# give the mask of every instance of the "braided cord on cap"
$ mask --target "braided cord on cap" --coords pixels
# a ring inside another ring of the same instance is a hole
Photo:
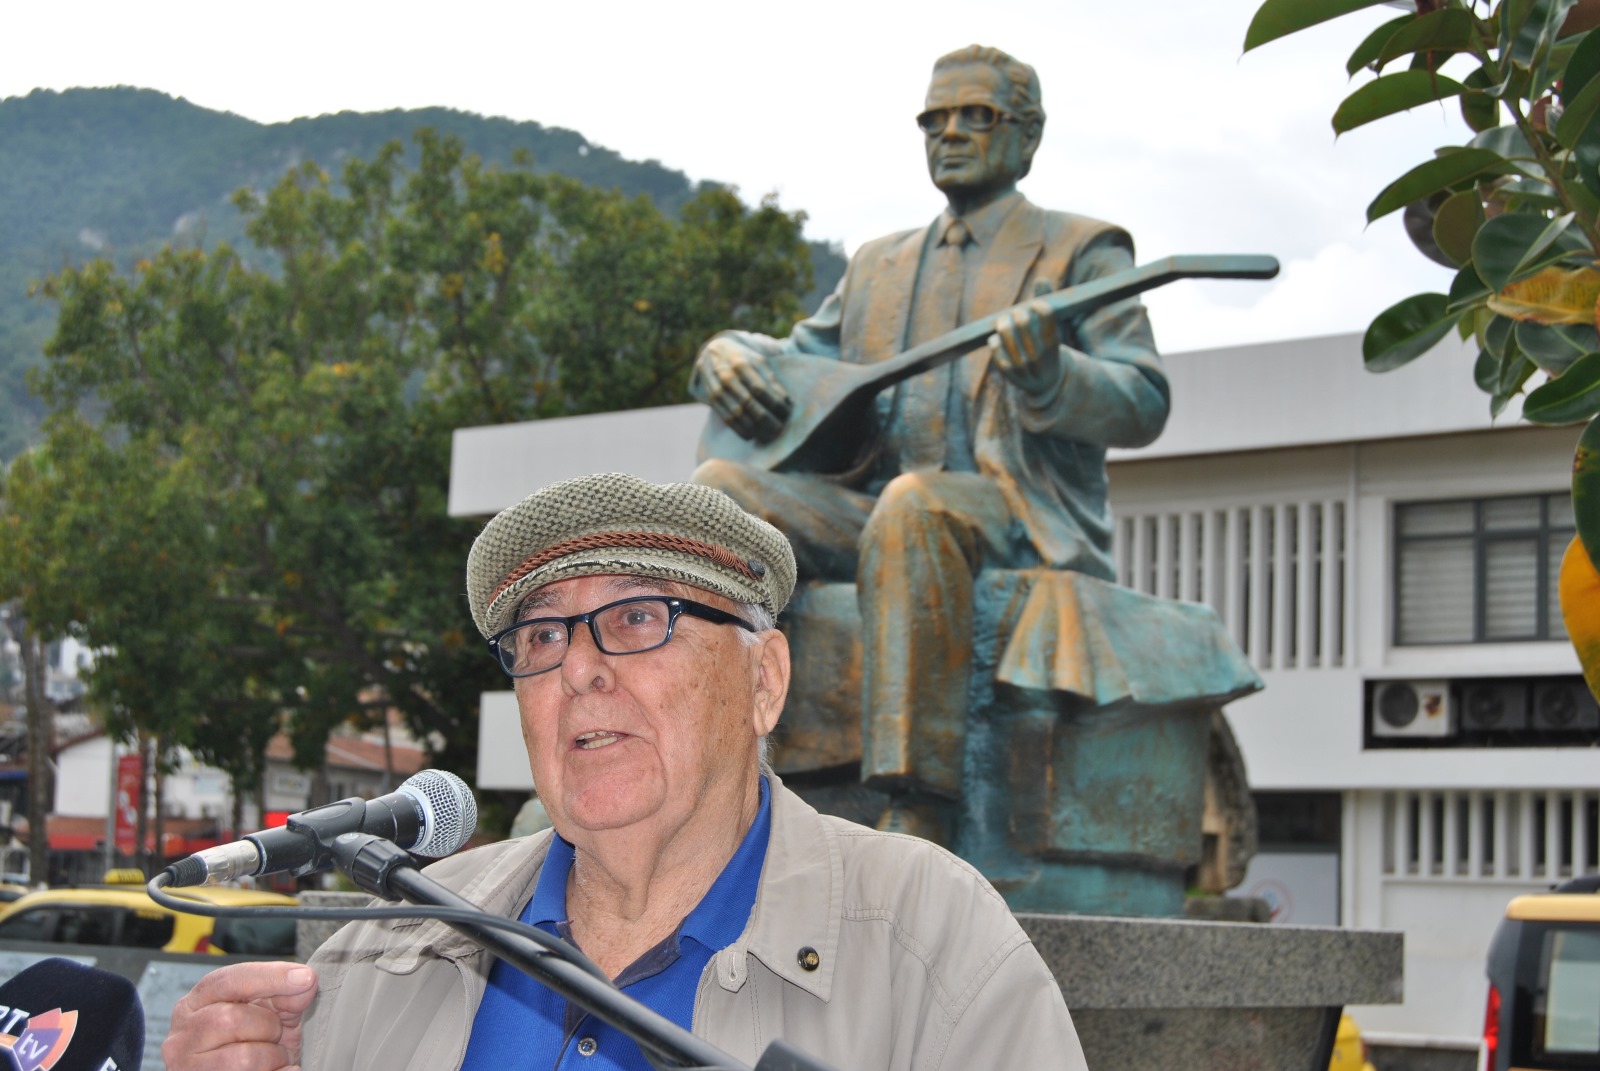
[[[529,557],[510,572],[493,591],[489,600],[490,604],[516,582],[547,564],[574,553],[621,548],[660,550],[687,554],[704,558],[758,583],[762,577],[746,561],[726,548],[690,538],[655,532],[606,532],[577,537],[560,542]]]

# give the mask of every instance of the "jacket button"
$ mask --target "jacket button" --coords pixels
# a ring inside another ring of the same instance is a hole
[[[802,969],[813,972],[819,968],[821,961],[819,953],[813,948],[808,945],[800,949],[797,954],[797,960]]]
[[[592,1037],[585,1037],[580,1039],[577,1045],[577,1050],[580,1055],[586,1057],[592,1056],[596,1053],[598,1046],[596,1040]]]

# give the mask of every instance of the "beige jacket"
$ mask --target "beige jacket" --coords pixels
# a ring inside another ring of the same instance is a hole
[[[926,841],[875,831],[819,813],[773,779],[771,834],[754,911],[742,937],[712,958],[700,980],[693,1018],[694,1032],[753,1066],[768,1043],[780,1037],[844,1071],[964,1071],[975,1068],[1082,1071],[1085,1059],[1058,986],[997,892],[969,865]],[[312,957],[321,986],[305,1025],[303,1064],[307,1071],[456,1071],[464,1057],[470,1027],[486,985],[492,957],[440,922],[347,925]],[[491,912],[511,917],[531,897],[551,836],[547,833],[492,845],[433,864],[429,874]],[[800,951],[810,948],[821,956],[816,970],[803,969]]]

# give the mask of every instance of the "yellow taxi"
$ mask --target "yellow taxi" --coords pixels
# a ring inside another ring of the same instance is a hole
[[[143,876],[134,871],[130,874],[110,874],[106,877],[123,881],[99,886],[47,889],[28,893],[0,907],[0,944],[10,941],[136,947],[180,953],[249,954],[293,956],[295,949],[295,920],[275,918],[212,918],[186,913],[176,913],[156,903],[143,889]],[[229,906],[294,905],[292,897],[273,892],[206,885],[185,891],[209,902]]]
[[[1488,990],[1481,1067],[1486,1071],[1591,1071],[1600,1066],[1600,894],[1600,877],[1590,876],[1565,883],[1549,893],[1521,896],[1512,899],[1491,943],[1487,959]]]

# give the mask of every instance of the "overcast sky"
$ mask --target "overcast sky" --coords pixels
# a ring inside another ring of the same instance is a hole
[[[1285,267],[1277,282],[1178,283],[1148,296],[1160,345],[1167,351],[1358,330],[1380,309],[1417,291],[1445,289],[1449,275],[1414,252],[1394,216],[1366,228],[1363,208],[1389,180],[1464,134],[1454,106],[1426,108],[1334,139],[1328,118],[1349,87],[1343,61],[1367,30],[1396,12],[1384,7],[1357,13],[1241,57],[1241,41],[1258,0],[970,0],[769,2],[706,0],[550,4],[536,0],[456,0],[454,4],[339,0],[244,5],[168,0],[47,3],[0,0],[0,98],[44,88],[125,84],[153,88],[267,123],[337,111],[443,106],[567,127],[632,159],[655,158],[692,176],[735,183],[749,201],[774,191],[784,206],[808,212],[808,235],[854,247],[877,234],[926,223],[943,203],[928,181],[914,121],[936,56],[972,42],[1001,46],[1039,69],[1049,121],[1025,193],[1038,204],[1108,218],[1133,231],[1141,261],[1176,253],[1272,253]]]

